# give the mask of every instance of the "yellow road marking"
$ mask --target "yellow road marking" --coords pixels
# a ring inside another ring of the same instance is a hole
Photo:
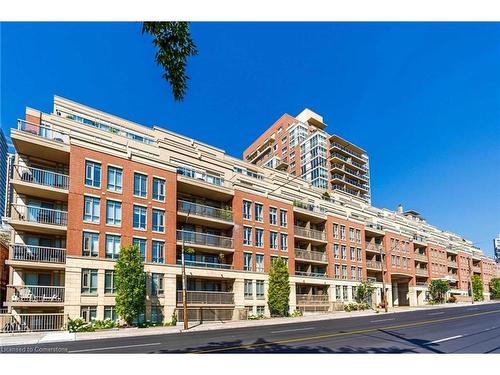
[[[495,313],[498,313],[500,310],[493,310],[495,311],[490,311],[465,315],[445,318],[408,323],[396,325],[359,330],[329,334],[304,337],[281,340],[270,342],[226,347],[222,348],[197,351],[191,352],[196,354],[205,353],[216,352],[240,349],[249,349],[262,346],[268,346],[305,341],[316,340],[334,337],[353,335],[374,332],[381,330],[387,330],[403,328],[435,323],[454,320],[471,317]]]

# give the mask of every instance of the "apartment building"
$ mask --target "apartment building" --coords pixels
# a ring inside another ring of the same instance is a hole
[[[3,129],[0,129],[0,217],[1,217],[7,214],[5,209],[6,205],[7,186],[8,178],[7,180],[8,172],[8,148],[7,141],[4,134]]]
[[[203,307],[205,319],[239,319],[248,314],[269,314],[267,305],[268,273],[273,259],[280,257],[286,261],[290,275],[290,310],[331,311],[354,298],[355,288],[361,280],[372,280],[377,289],[372,302],[380,303],[385,288],[390,305],[415,305],[425,303],[428,282],[436,277],[453,282],[452,294],[467,296],[469,275],[476,272],[488,284],[493,262],[464,238],[429,225],[416,211],[394,211],[372,207],[366,200],[337,188],[327,197],[323,187],[314,185],[283,170],[263,167],[229,156],[222,150],[157,127],[146,127],[56,96],[53,114],[27,108],[25,117],[10,134],[15,150],[12,181],[13,193],[9,223],[12,229],[8,263],[9,277],[5,307],[15,314],[51,313],[87,319],[115,318],[114,267],[121,245],[137,244],[141,250],[147,282],[146,320],[167,322],[175,312],[183,320],[181,305],[181,245],[195,250],[186,255],[188,312],[193,319]]]
[[[300,114],[295,117],[285,114],[253,142],[243,153],[243,158],[255,165],[283,170],[300,177],[311,183],[312,186],[324,189],[328,191],[341,191],[370,203],[370,186],[369,159],[366,152],[361,148],[335,134],[331,135],[325,131],[326,127],[322,116],[308,109],[304,109]]]

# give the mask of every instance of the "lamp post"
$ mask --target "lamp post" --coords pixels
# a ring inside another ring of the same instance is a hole
[[[383,297],[384,309],[386,313],[388,312],[387,299],[387,295],[385,285],[385,264],[384,266],[385,260],[383,254],[383,246],[381,246],[380,249],[380,253],[382,269],[382,277],[383,293]]]
[[[184,236],[184,229],[182,232],[181,256],[182,279],[182,296],[183,312],[183,316],[184,330],[188,329],[187,303],[187,285],[185,266],[185,259]],[[185,224],[187,224],[191,209],[191,205],[190,204],[188,211],[185,221]]]
[[[469,288],[471,296],[471,301],[473,305],[474,303],[473,287],[472,282],[472,268],[471,266],[472,256],[469,258],[468,258],[469,276]],[[473,256],[474,252],[472,252],[472,254]]]

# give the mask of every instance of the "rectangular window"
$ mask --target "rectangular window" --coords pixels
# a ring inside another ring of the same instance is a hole
[[[352,267],[351,265],[351,280],[356,280],[356,267]]]
[[[152,243],[152,262],[155,263],[164,263],[164,242],[162,241],[157,241],[153,240]]]
[[[255,220],[261,222],[263,222],[263,205],[258,203],[255,203]]]
[[[276,249],[278,248],[277,241],[278,234],[275,232],[270,232],[270,245],[269,243],[270,249]]]
[[[355,247],[354,249],[354,247],[350,247],[350,260],[352,261],[356,261]]]
[[[99,163],[94,162],[90,161],[86,161],[85,166],[86,164],[85,171],[85,185],[97,188],[100,188],[101,184],[101,164]]]
[[[117,259],[120,251],[120,247],[121,237],[117,235],[106,235],[105,254],[105,258]]]
[[[146,198],[147,194],[147,175],[141,174],[136,172],[135,174],[134,172],[134,196],[136,196]]]
[[[244,271],[252,271],[252,254],[250,253],[244,253]]]
[[[281,250],[283,251],[287,251],[288,249],[288,235],[283,233],[280,233],[280,238]]]
[[[252,216],[251,211],[252,202],[248,201],[243,201],[243,218],[249,220],[251,220]]]
[[[135,229],[146,230],[146,223],[147,209],[146,207],[134,205],[133,210],[133,228]]]
[[[354,301],[356,300],[356,296],[357,292],[356,293],[357,288],[356,286],[352,286],[351,288],[352,296],[352,300]]]
[[[95,306],[82,306],[81,309],[81,318],[86,322],[91,322],[95,320],[96,320],[97,314],[97,307]]]
[[[151,306],[151,322],[158,323],[164,322],[163,321],[163,310],[161,306],[160,306],[155,305]]]
[[[260,254],[256,254],[256,271],[259,272],[264,272],[264,255]]]
[[[114,167],[108,166],[107,183],[107,189],[114,192],[121,193],[122,191],[122,185],[123,173],[122,169],[121,169]]]
[[[97,292],[97,270],[95,269],[82,269],[81,293],[92,294],[96,294]]]
[[[357,243],[361,243],[361,230],[357,229],[356,230],[356,241]]]
[[[336,279],[340,279],[340,265],[336,264],[335,265],[335,277]]]
[[[277,209],[272,207],[270,207],[269,210],[269,221],[271,225],[276,225],[277,223]]]
[[[257,280],[256,283],[256,298],[259,299],[265,299],[264,285],[264,281],[262,280]]]
[[[114,321],[116,321],[118,318],[116,311],[114,306],[105,306],[104,309],[104,317],[105,321],[107,319]]]
[[[335,286],[336,296],[336,300],[342,300],[341,287],[338,285]]]
[[[113,270],[105,270],[105,288],[104,292],[107,293],[115,293],[115,275]]]
[[[113,225],[117,225],[117,226],[121,225],[122,212],[121,208],[122,208],[121,202],[117,201],[107,200],[106,205],[106,224]]]
[[[154,200],[161,201],[165,201],[165,181],[162,179],[157,178],[153,178],[153,195],[152,199]]]
[[[358,280],[360,280],[361,282],[362,278],[362,268],[360,267],[358,267]]]
[[[256,306],[256,314],[259,315],[264,315],[265,313],[265,306]]]
[[[280,225],[283,227],[287,227],[287,211],[282,209],[280,209]]]
[[[82,255],[84,256],[97,257],[99,252],[99,234],[97,233],[87,232],[83,232],[83,246]]]
[[[345,279],[343,280],[347,279],[347,267],[346,265],[342,265],[342,279]]]
[[[137,245],[139,248],[141,256],[142,261],[144,262],[146,258],[146,239],[138,238],[133,238],[133,245]]]
[[[341,225],[340,228],[340,236],[341,240],[345,240],[346,239],[346,235],[345,230],[346,229],[344,225]]]
[[[263,247],[264,243],[263,240],[264,235],[264,231],[261,229],[256,228],[255,233],[255,246],[258,247]]]
[[[334,223],[333,226],[333,237],[336,239],[340,238],[339,237],[338,224]]]
[[[100,199],[95,197],[85,196],[84,199],[84,221],[94,223],[99,223],[100,219]]]
[[[341,255],[342,259],[346,260],[345,259],[347,258],[346,251],[346,247],[345,245],[341,245]]]
[[[355,240],[354,229],[354,228],[349,227],[349,241],[353,241],[352,242]]]
[[[243,244],[246,245],[251,246],[252,244],[252,228],[250,227],[244,227],[244,231]]]
[[[152,273],[151,276],[151,295],[154,296],[163,295],[164,291],[163,290],[163,274],[159,273]]]
[[[161,233],[165,232],[165,212],[162,210],[156,209],[152,209],[152,230],[156,232],[161,232]]]
[[[357,248],[357,259],[360,263],[362,260],[362,250],[361,248]]]
[[[348,300],[348,288],[347,286],[343,286],[343,300],[346,301]]]
[[[247,299],[253,299],[253,281],[251,280],[246,280],[245,278],[244,283],[244,298]]]
[[[333,247],[334,253],[334,257],[335,259],[339,259],[340,255],[339,249],[339,245],[338,244],[334,244]]]

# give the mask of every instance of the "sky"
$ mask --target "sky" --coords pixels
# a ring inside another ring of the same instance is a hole
[[[246,147],[285,112],[295,116],[307,107],[323,116],[329,133],[335,133],[365,149],[370,157],[372,200],[374,206],[395,209],[398,204],[421,213],[429,223],[464,236],[483,249],[488,256],[493,254],[493,238],[500,233],[500,23],[191,23],[191,31],[199,53],[188,61],[189,88],[184,101],[175,103],[168,85],[161,77],[162,71],[154,62],[155,51],[149,36],[141,33],[141,23],[0,23],[0,122],[5,134],[23,115],[27,106],[51,113],[53,95],[59,95],[121,117],[149,126],[156,125],[223,149],[230,155],[241,158]]]

